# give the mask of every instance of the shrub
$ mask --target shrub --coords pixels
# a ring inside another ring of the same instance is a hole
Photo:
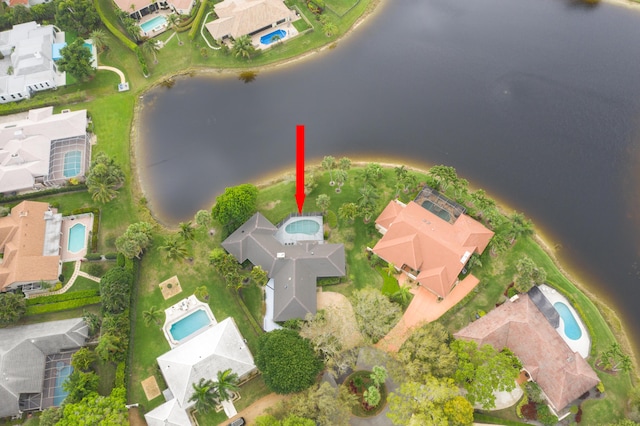
[[[85,290],[73,292],[69,292],[55,295],[42,296],[28,299],[26,299],[26,305],[31,306],[48,304],[77,299],[80,299],[90,297],[99,296],[99,292],[96,288],[95,290]]]
[[[188,36],[191,40],[195,39],[195,38],[198,33],[203,17],[207,8],[207,0],[203,0],[200,5],[193,21],[191,29]]]
[[[56,312],[100,303],[102,297],[98,296],[94,296],[92,297],[88,297],[60,302],[41,305],[28,306],[26,313],[27,315],[31,315],[52,312]]]
[[[101,20],[110,32],[117,38],[127,47],[134,52],[138,46],[132,41],[123,33],[119,30],[117,25],[109,20],[104,12],[101,7],[101,1],[94,1],[94,5],[96,8],[99,16]]]
[[[334,211],[329,210],[326,215],[327,223],[330,228],[334,228],[336,227],[338,223],[338,219]]]
[[[529,401],[528,400],[527,394],[525,393],[522,398],[519,402],[516,407],[516,413],[519,418],[523,418],[524,417],[522,413],[522,407],[528,404]]]
[[[120,387],[125,386],[125,368],[126,366],[124,362],[120,362],[117,366],[115,376],[115,387]]]
[[[110,260],[116,260],[118,257],[119,253],[115,252],[109,252],[104,255],[105,259]]]
[[[513,287],[509,287],[507,291],[507,297],[511,298],[512,297],[518,294],[517,290],[512,286]]]
[[[544,426],[552,426],[558,424],[558,419],[551,411],[547,405],[539,405],[537,408],[537,420],[541,422]]]
[[[123,254],[121,253],[117,253],[117,258],[116,262],[117,266],[122,267],[126,266],[125,265],[125,258]]]
[[[87,260],[92,261],[97,261],[102,259],[102,255],[98,253],[88,253],[85,257]]]
[[[93,263],[89,264],[87,269],[87,273],[95,277],[100,277],[103,275],[104,271],[103,265],[99,263]]]

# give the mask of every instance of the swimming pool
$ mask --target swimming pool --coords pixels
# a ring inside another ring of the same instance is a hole
[[[69,178],[74,177],[80,174],[81,170],[82,152],[78,150],[66,152],[64,158],[64,167],[63,174],[65,178]]]
[[[573,340],[577,340],[581,338],[582,332],[575,317],[569,309],[563,302],[556,302],[553,306],[558,312],[563,321],[564,325],[564,333],[569,339]]]
[[[71,252],[76,253],[82,250],[85,246],[86,227],[81,223],[77,223],[69,229],[68,238],[68,251]]]
[[[210,324],[212,323],[206,312],[202,309],[198,309],[187,316],[172,324],[169,331],[175,341],[180,341]]]
[[[53,398],[53,406],[60,406],[69,393],[63,389],[62,385],[71,374],[73,370],[73,367],[69,365],[66,365],[62,362],[58,362],[56,368],[57,366],[57,375],[55,381],[54,393]]]
[[[300,234],[313,235],[317,233],[320,229],[320,224],[316,221],[308,219],[301,219],[290,223],[285,227],[285,231],[290,234]]]
[[[157,16],[148,21],[145,22],[140,24],[140,26],[145,33],[148,33],[158,29],[160,27],[166,24],[167,21],[165,17],[161,15],[162,16]]]
[[[287,34],[284,30],[280,29],[275,31],[274,31],[261,37],[260,38],[260,43],[268,45],[276,41],[281,40],[285,38]]]

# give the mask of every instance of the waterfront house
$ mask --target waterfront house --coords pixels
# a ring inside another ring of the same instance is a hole
[[[287,8],[282,0],[225,0],[214,5],[214,10],[219,19],[210,22],[205,25],[212,37],[217,40],[221,40],[230,37],[237,38],[246,35],[252,35],[264,30],[274,27],[285,22],[294,20],[297,16],[295,12]]]

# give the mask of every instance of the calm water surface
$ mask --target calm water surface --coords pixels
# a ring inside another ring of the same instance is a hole
[[[640,152],[640,61],[637,48],[640,43],[640,12],[605,4],[590,9],[565,0],[396,0],[386,3],[379,12],[338,47],[296,65],[260,74],[255,82],[245,85],[234,77],[202,77],[179,80],[171,90],[159,88],[145,95],[139,163],[144,188],[157,214],[168,223],[191,218],[197,209],[210,207],[214,199],[225,187],[259,179],[266,174],[294,166],[295,124],[307,125],[307,161],[327,155],[389,159],[416,165],[445,164],[455,167],[459,174],[509,206],[526,213],[559,249],[564,264],[601,297],[613,302],[637,337],[640,333],[640,274],[638,267],[640,237],[638,192]]]

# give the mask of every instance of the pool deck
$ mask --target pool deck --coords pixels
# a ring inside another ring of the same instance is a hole
[[[60,254],[62,262],[76,261],[84,258],[87,254],[90,235],[93,228],[93,214],[87,213],[88,214],[75,215],[63,217],[61,231],[62,235],[60,241],[61,246],[60,249]],[[69,231],[76,223],[82,223],[85,227],[85,243],[83,249],[77,252],[72,252],[68,250],[69,235]]]
[[[165,310],[166,319],[162,328],[165,336],[171,348],[172,349],[189,340],[202,332],[208,328],[212,327],[217,324],[217,322],[208,304],[201,302],[193,295],[173,305]],[[204,327],[179,341],[175,341],[171,335],[170,328],[174,323],[184,318],[199,309],[204,310],[211,322],[208,326]]]
[[[552,305],[557,302],[562,302],[567,306],[576,320],[581,331],[581,336],[579,339],[575,340],[568,338],[564,333],[564,322],[561,316],[560,318],[560,325],[556,330],[563,339],[572,350],[580,354],[584,359],[588,359],[590,351],[591,342],[590,337],[582,320],[575,310],[572,305],[564,296],[554,289],[542,283],[539,287],[545,296]]]
[[[154,31],[145,32],[141,25],[145,23],[150,21],[159,16],[164,16],[166,20],[169,15],[173,13],[172,11],[168,10],[160,10],[145,16],[138,22],[141,30],[141,34],[148,37],[154,37],[168,30],[169,30],[169,25],[168,21],[163,25],[159,27]]]

